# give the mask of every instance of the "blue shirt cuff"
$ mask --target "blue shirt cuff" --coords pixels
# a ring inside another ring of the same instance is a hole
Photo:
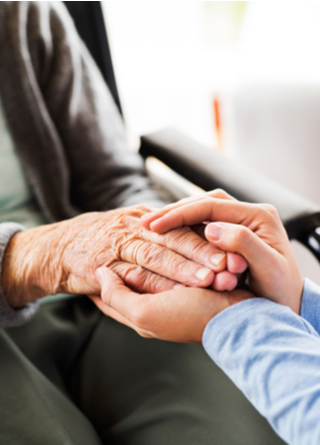
[[[211,319],[204,330],[202,340],[203,345],[206,351],[213,360],[220,366],[217,357],[219,354],[219,346],[229,339],[231,333],[242,331],[248,333],[250,338],[250,332],[254,330],[257,324],[261,325],[263,321],[274,317],[274,323],[276,318],[280,316],[289,319],[291,327],[297,324],[300,330],[302,324],[304,329],[309,333],[317,336],[318,331],[315,332],[314,326],[308,323],[307,319],[299,316],[286,306],[278,304],[267,299],[259,297],[255,297],[239,302],[224,310]],[[243,335],[241,340],[244,341]],[[308,289],[309,282],[306,287]],[[313,285],[315,284],[308,280]],[[319,293],[318,298],[320,299]]]
[[[311,324],[318,334],[320,334],[320,287],[311,281],[311,280],[306,277],[304,287],[301,304],[301,308],[300,315],[307,321]]]
[[[238,329],[243,321],[251,320],[255,320],[258,312],[263,314],[269,305],[274,305],[276,304],[264,298],[255,297],[237,303],[224,310],[211,319],[204,330],[202,340],[203,345],[207,353],[215,360],[214,356],[215,354],[215,349],[219,343],[216,341],[219,337],[219,341],[223,336],[225,341],[226,340],[231,329],[232,330]]]

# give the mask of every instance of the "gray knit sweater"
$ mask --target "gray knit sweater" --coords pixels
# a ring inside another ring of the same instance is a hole
[[[62,3],[58,2],[0,2],[0,95],[6,118],[19,156],[40,207],[48,220],[52,222],[69,218],[83,212],[113,209],[117,207],[143,203],[153,205],[161,205],[161,201],[152,189],[143,169],[143,164],[138,155],[128,150],[123,124],[102,77],[84,45],[78,37],[71,19]],[[0,326],[15,326],[27,321],[35,311],[38,304],[32,303],[16,311],[9,307],[0,287]],[[11,237],[23,227],[13,223],[0,224],[0,271],[5,249]]]

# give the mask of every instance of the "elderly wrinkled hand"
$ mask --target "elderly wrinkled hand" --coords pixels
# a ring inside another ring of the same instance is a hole
[[[218,292],[201,288],[181,288],[154,294],[142,294],[136,293],[126,287],[121,279],[109,269],[103,267],[98,269],[96,274],[101,286],[101,296],[94,296],[90,297],[102,312],[133,329],[140,335],[147,338],[155,338],[163,340],[187,343],[201,343],[203,331],[210,320],[219,313],[231,306],[254,296],[249,292],[238,289],[228,292]]]
[[[224,270],[226,266],[225,253],[209,243],[187,227],[177,229],[161,236],[143,227],[140,221],[141,217],[153,209],[142,206],[139,206],[104,212],[87,213],[59,223],[42,226],[16,234],[11,240],[5,254],[2,273],[2,287],[11,306],[19,306],[48,294],[63,293],[89,294],[101,293],[95,278],[95,270],[102,266],[108,266],[120,276],[129,287],[141,292],[157,292],[171,289],[177,285],[200,287],[211,286],[216,273]]]

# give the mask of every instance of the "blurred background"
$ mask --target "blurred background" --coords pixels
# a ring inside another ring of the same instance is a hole
[[[103,1],[103,7],[116,77],[130,144],[135,149],[140,135],[168,126],[175,127],[207,146],[209,150],[220,150],[224,155],[238,158],[320,205],[320,181],[318,171],[320,160],[320,61],[318,54],[320,43],[320,2],[307,0],[289,1],[120,1]],[[320,284],[320,267],[305,248],[293,241],[293,247],[304,274]]]

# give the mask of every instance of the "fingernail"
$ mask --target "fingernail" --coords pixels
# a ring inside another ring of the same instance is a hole
[[[210,269],[206,268],[201,268],[197,270],[196,274],[195,274],[198,279],[202,281],[203,281],[207,278],[208,274],[212,271]]]
[[[186,286],[182,284],[175,284],[173,287],[173,289],[176,289],[185,288]]]
[[[218,254],[214,254],[210,259],[211,263],[216,266],[220,264],[219,263],[227,256],[223,253],[216,253]]]
[[[210,238],[213,240],[217,241],[222,237],[224,229],[225,228],[221,225],[213,223],[209,224],[208,224],[205,230],[205,234]]]
[[[108,276],[107,268],[105,267],[101,267],[97,269],[95,273],[97,279],[99,283],[100,285],[105,278]]]

